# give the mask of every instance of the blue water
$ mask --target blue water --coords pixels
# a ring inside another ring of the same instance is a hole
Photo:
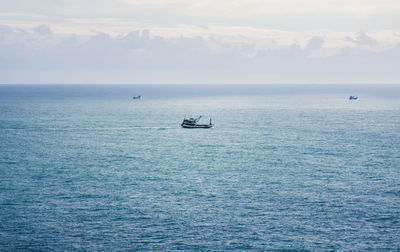
[[[104,251],[127,250],[294,250],[327,251],[400,250],[400,86],[374,85],[271,85],[267,86],[247,85],[194,85],[136,85],[129,86],[99,85],[0,85],[0,250],[97,250]],[[185,115],[212,115],[215,127],[211,129],[183,129],[179,125]],[[359,95],[359,101],[348,101],[348,95]],[[143,100],[131,100],[134,95],[143,95]]]

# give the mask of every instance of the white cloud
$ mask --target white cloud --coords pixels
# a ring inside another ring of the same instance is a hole
[[[277,48],[258,48],[252,43],[232,43],[211,37],[209,38],[197,36],[164,38],[146,30],[139,30],[113,37],[106,33],[99,33],[92,35],[62,35],[52,32],[43,27],[36,27],[32,29],[16,29],[8,27],[0,27],[0,83],[134,83],[225,83],[234,82],[267,83],[354,82],[400,82],[400,73],[397,68],[400,63],[400,44],[384,51],[376,52],[364,48],[364,44],[355,41],[363,41],[369,35],[360,33],[352,34],[353,41],[349,41],[350,47],[337,48],[335,53],[331,54],[325,44],[329,37],[310,37],[303,46],[293,43],[291,45]],[[37,33],[38,28],[47,32]],[[343,41],[350,39],[343,35]]]
[[[287,47],[295,43],[303,47],[307,46],[311,38],[318,37],[324,39],[323,47],[332,49],[353,46],[357,43],[351,39],[357,39],[355,33],[351,31],[337,31],[324,29],[306,30],[290,30],[262,28],[242,25],[213,25],[203,26],[182,24],[166,26],[166,25],[149,24],[115,18],[57,18],[47,17],[52,22],[41,22],[47,18],[44,15],[39,18],[26,22],[4,21],[3,25],[19,28],[27,30],[39,27],[48,27],[55,33],[67,35],[74,34],[89,36],[98,33],[106,33],[115,37],[126,34],[133,30],[150,30],[152,36],[160,36],[164,38],[193,37],[199,36],[205,39],[216,39],[220,41],[232,44],[254,44],[257,49],[261,49]],[[370,50],[386,50],[400,42],[400,30],[391,30],[387,29],[367,32],[358,32],[358,34],[367,34],[368,37],[379,42],[374,45],[370,45]],[[14,13],[12,16],[22,17],[24,15]],[[25,18],[30,18],[35,17],[35,15],[28,14]]]
[[[189,12],[193,15],[199,15],[210,16],[215,15],[222,16],[271,15],[294,14],[302,14],[341,13],[353,15],[363,18],[376,13],[383,12],[389,12],[400,11],[400,2],[397,0],[383,0],[379,1],[371,0],[284,0],[208,0],[197,1],[176,0],[120,0],[121,2],[132,6],[144,8],[163,8],[176,9]]]
[[[331,31],[341,31],[351,29],[355,31],[359,30],[370,31],[378,29],[400,29],[400,1],[396,0],[298,0],[203,0],[199,1],[177,0],[118,0],[114,1],[98,0],[94,1],[84,0],[41,0],[39,4],[31,0],[21,0],[17,1],[3,0],[0,20],[3,25],[37,21],[44,24],[46,19],[50,22],[59,23],[63,19],[67,22],[73,21],[84,22],[99,20],[98,27],[107,22],[117,23],[121,26],[133,22],[163,26],[189,25],[206,26],[249,26],[267,29],[303,30],[327,29]]]
[[[359,81],[386,80],[390,82],[399,82],[399,71],[395,67],[399,65],[400,23],[400,0],[392,0],[206,0],[199,1],[177,0],[95,0],[42,0],[38,1],[26,0],[13,1],[5,0],[2,4],[0,16],[0,82],[61,82],[115,82],[224,82],[256,82]]]

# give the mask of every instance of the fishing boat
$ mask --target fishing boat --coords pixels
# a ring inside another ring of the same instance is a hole
[[[200,120],[200,119],[204,117],[200,115],[200,116],[196,118],[192,117],[191,117],[188,119],[187,120],[186,116],[181,124],[181,126],[184,128],[212,128],[213,126],[211,116],[208,124],[201,123]]]
[[[357,100],[358,98],[358,96],[354,96],[352,94],[349,98],[349,100]]]
[[[142,96],[140,95],[136,96],[133,96],[133,99],[142,99]]]

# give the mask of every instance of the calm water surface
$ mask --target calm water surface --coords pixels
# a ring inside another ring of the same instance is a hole
[[[177,85],[127,86],[98,86],[0,85],[0,250],[268,250],[277,249],[318,251],[325,250],[400,250],[400,86],[310,86],[306,85],[262,86],[181,86]],[[214,129],[183,129],[179,125],[185,115],[211,115],[215,124]],[[348,96],[354,94],[361,99],[349,102]],[[143,100],[131,100],[134,95],[143,95]]]

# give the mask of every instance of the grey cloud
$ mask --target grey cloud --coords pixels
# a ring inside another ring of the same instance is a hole
[[[312,50],[320,49],[322,46],[324,42],[324,39],[320,37],[314,37],[310,39],[307,46],[307,49]]]
[[[374,45],[378,43],[377,40],[369,36],[365,33],[361,31],[357,33],[355,39],[348,36],[347,35],[346,40],[355,44],[360,45]]]
[[[323,82],[400,82],[400,72],[397,68],[400,63],[400,45],[385,52],[371,52],[361,49],[355,53],[353,48],[347,48],[337,55],[323,58],[309,58],[309,50],[319,49],[325,41],[318,37],[312,38],[305,49],[295,44],[288,48],[262,50],[249,57],[249,52],[254,52],[254,45],[250,44],[235,46],[213,39],[207,40],[201,37],[167,39],[157,36],[152,38],[149,31],[133,31],[126,35],[115,38],[103,33],[87,37],[73,35],[62,37],[55,34],[42,35],[39,41],[45,41],[48,36],[53,42],[55,35],[59,42],[45,47],[35,47],[35,43],[19,43],[20,35],[29,42],[39,38],[22,30],[13,30],[0,26],[0,83],[80,83],[84,82],[103,83],[140,83],[209,82],[261,82],[265,83],[276,82],[296,83]],[[362,45],[369,41],[369,37],[360,34],[355,40]],[[213,50],[213,45],[223,49],[219,51]]]
[[[33,31],[34,31],[39,34],[44,35],[51,35],[53,34],[50,28],[46,25],[40,25],[38,26],[34,28],[33,27]]]

